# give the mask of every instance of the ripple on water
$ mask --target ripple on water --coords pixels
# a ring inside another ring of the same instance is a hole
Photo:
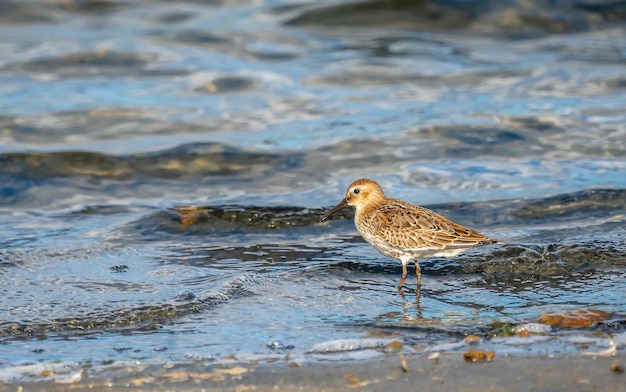
[[[184,70],[152,69],[157,60],[157,55],[145,53],[127,53],[111,51],[103,49],[98,52],[80,52],[14,64],[5,67],[5,71],[44,74],[52,73],[57,77],[93,77],[97,78],[110,77],[174,77],[189,74]]]

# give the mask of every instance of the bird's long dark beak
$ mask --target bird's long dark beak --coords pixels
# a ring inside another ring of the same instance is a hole
[[[346,199],[344,198],[343,200],[330,210],[324,214],[320,220],[320,222],[324,222],[326,220],[332,215],[344,208],[348,206]]]

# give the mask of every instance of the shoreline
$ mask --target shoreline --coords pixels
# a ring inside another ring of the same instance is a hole
[[[62,382],[52,380],[4,383],[0,389],[10,391],[106,391],[138,390],[143,391],[201,391],[205,390],[250,391],[328,391],[349,389],[375,391],[499,391],[508,392],[561,390],[576,391],[626,391],[626,374],[623,370],[626,360],[625,354],[608,357],[575,356],[551,357],[547,356],[535,357],[496,356],[489,362],[467,362],[460,353],[441,355],[438,360],[429,359],[424,355],[403,355],[395,353],[380,358],[361,361],[319,362],[307,364],[292,363],[234,364],[211,364],[141,365],[122,367],[90,376],[83,371],[80,381]],[[403,367],[403,356],[406,362]]]

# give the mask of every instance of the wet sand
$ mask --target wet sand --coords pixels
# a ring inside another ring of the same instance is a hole
[[[146,391],[191,391],[214,390],[237,391],[323,391],[351,389],[373,391],[511,391],[550,391],[557,390],[580,391],[626,391],[626,376],[623,372],[623,366],[626,362],[626,355],[622,354],[615,357],[532,357],[526,358],[497,356],[490,362],[466,363],[461,353],[442,355],[437,361],[429,359],[424,355],[405,356],[406,364],[404,370],[400,354],[389,354],[382,358],[365,361],[335,362],[308,364],[293,363],[212,365],[140,366],[119,368],[110,373],[89,377],[84,373],[81,381],[70,384],[61,384],[51,381],[5,384],[0,389],[10,391],[80,391],[84,390],[101,391],[139,390]]]

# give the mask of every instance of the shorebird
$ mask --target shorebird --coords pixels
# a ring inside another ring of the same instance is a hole
[[[362,237],[383,255],[401,260],[402,266],[402,276],[398,286],[398,292],[404,298],[402,289],[407,276],[407,263],[413,259],[416,268],[417,286],[416,295],[419,299],[421,286],[421,270],[418,262],[420,258],[433,256],[438,257],[449,257],[454,256],[469,248],[499,243],[499,241],[488,237],[476,231],[460,225],[426,208],[408,203],[394,198],[387,197],[378,183],[370,179],[359,179],[350,184],[344,199],[322,216],[320,223],[345,207],[352,206],[356,208],[354,219],[355,226]]]

